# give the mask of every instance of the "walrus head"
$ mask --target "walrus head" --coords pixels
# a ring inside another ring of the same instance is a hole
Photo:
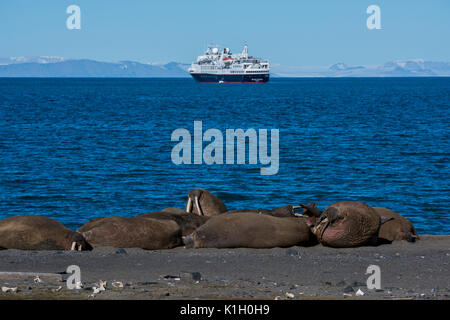
[[[83,236],[83,235],[75,231],[70,234],[69,239],[70,247],[67,247],[66,250],[76,251],[89,251],[93,249],[93,248],[86,240]]]
[[[189,191],[188,198],[185,211],[189,213],[193,213],[204,216],[212,216],[217,215],[223,213],[227,211],[226,207],[222,201],[217,197],[208,191],[203,189],[194,189]]]

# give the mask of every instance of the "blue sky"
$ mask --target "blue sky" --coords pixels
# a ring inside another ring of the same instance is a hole
[[[19,56],[62,56],[68,58],[86,58],[106,61],[133,60],[148,62],[176,61],[189,63],[202,53],[209,42],[230,47],[234,52],[241,51],[244,41],[248,42],[250,53],[268,59],[273,63],[292,66],[325,66],[340,61],[350,64],[380,64],[390,60],[419,58],[438,61],[450,61],[450,0],[386,0],[317,0],[313,1],[287,0],[268,1],[243,0],[190,0],[122,0],[0,0],[0,57]],[[67,30],[66,25],[66,9],[71,3],[81,7],[81,30]],[[381,8],[381,30],[368,30],[366,26],[367,17],[366,8],[373,3]]]

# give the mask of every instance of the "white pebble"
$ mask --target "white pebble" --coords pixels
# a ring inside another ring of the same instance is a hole
[[[16,293],[18,288],[16,287],[12,288],[8,287],[2,287],[1,290],[2,288],[2,292],[9,292],[9,291],[13,293]]]
[[[289,293],[289,292],[285,294],[287,298],[292,299],[296,298],[295,297],[295,295],[291,293]]]
[[[112,284],[113,287],[118,288],[123,288],[124,286],[122,282],[118,281],[114,282]]]
[[[364,294],[364,292],[360,289],[358,289],[357,293],[356,291],[356,296],[363,296]]]
[[[52,289],[52,292],[59,292],[62,288],[62,286],[57,287],[59,288]]]

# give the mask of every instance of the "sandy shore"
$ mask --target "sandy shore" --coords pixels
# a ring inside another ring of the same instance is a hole
[[[192,249],[179,248],[159,251],[148,251],[137,249],[98,248],[90,252],[0,250],[0,271],[18,272],[63,273],[69,265],[78,265],[81,269],[81,278],[84,288],[79,290],[68,290],[64,281],[51,280],[35,283],[32,279],[0,280],[0,287],[18,287],[18,292],[0,292],[0,299],[243,299],[289,299],[450,299],[450,235],[440,236],[424,236],[416,243],[399,242],[387,245],[346,249],[334,249],[321,246],[265,249]],[[367,277],[365,273],[368,266],[374,264],[381,268],[381,290],[368,290],[366,286]],[[92,287],[101,280],[107,281],[106,291],[92,297]],[[201,280],[191,279],[190,272],[200,272]],[[124,283],[124,288],[116,288],[111,285],[115,280]],[[364,292],[364,296],[355,296],[359,288]],[[67,274],[63,274],[63,279],[67,279]],[[54,290],[61,286],[60,291]]]

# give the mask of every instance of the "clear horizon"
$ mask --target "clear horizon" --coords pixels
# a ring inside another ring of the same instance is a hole
[[[88,59],[111,62],[130,60],[144,63],[177,61],[183,63],[190,63],[203,53],[207,44],[214,43],[231,48],[233,52],[241,51],[245,41],[249,44],[249,53],[268,60],[273,64],[288,66],[326,66],[341,62],[351,65],[376,65],[395,60],[423,59],[433,61],[450,61],[450,43],[445,40],[450,32],[450,1],[438,0],[429,3],[422,1],[400,1],[351,0],[344,3],[337,3],[327,0],[306,3],[297,1],[250,1],[243,3],[233,0],[227,2],[198,0],[190,3],[183,1],[138,1],[113,3],[105,0],[88,1],[84,0],[57,1],[45,0],[37,2],[22,0],[3,0],[0,4],[0,57],[41,56],[59,56],[68,59]],[[66,26],[67,15],[66,8],[73,3],[81,8],[81,30],[68,30]],[[381,30],[369,30],[366,26],[367,6],[377,4],[381,10]]]

